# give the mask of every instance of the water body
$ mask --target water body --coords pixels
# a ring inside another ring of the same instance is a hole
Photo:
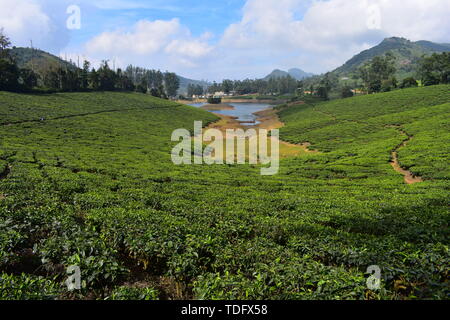
[[[236,109],[232,110],[228,110],[210,111],[214,113],[218,113],[229,116],[237,117],[239,121],[254,121],[258,123],[256,120],[257,118],[253,113],[264,110],[272,106],[272,105],[268,104],[252,103],[225,103],[232,106]],[[205,103],[197,103],[189,105],[199,108],[207,104]]]

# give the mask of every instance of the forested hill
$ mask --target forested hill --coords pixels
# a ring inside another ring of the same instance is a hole
[[[19,68],[27,68],[39,71],[40,69],[55,66],[63,66],[68,68],[75,69],[76,65],[62,59],[56,56],[46,52],[39,49],[26,48],[20,47],[15,47],[10,50],[11,55],[15,60]]]
[[[10,52],[13,57],[14,57],[19,68],[26,68],[34,70],[39,73],[43,72],[45,69],[55,67],[62,66],[73,70],[77,68],[78,61],[76,62],[70,62],[47,52],[37,49],[18,47],[14,47]],[[179,94],[187,94],[187,89],[190,84],[199,85],[203,87],[208,87],[209,83],[205,81],[193,80],[177,75],[180,81]],[[80,68],[82,68],[83,61],[79,60]]]
[[[340,76],[349,76],[356,72],[362,65],[377,56],[381,56],[389,52],[393,53],[396,58],[397,76],[399,78],[403,78],[410,75],[417,70],[418,62],[422,56],[449,51],[450,51],[450,44],[440,44],[427,41],[421,41],[413,42],[403,38],[394,37],[383,40],[379,45],[362,52],[356,55],[348,61],[342,66],[332,72]]]

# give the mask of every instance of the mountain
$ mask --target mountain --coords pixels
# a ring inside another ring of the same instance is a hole
[[[298,80],[302,80],[309,77],[314,76],[314,74],[313,73],[309,73],[297,68],[293,68],[288,71],[288,73],[289,75]]]
[[[179,91],[178,89],[179,94],[187,94],[187,90],[189,85],[191,84],[195,85],[199,85],[205,88],[211,85],[210,84],[210,83],[206,81],[202,80],[194,80],[180,76],[177,77],[180,79],[180,86]]]
[[[333,71],[334,74],[341,77],[350,77],[364,64],[376,56],[380,56],[390,52],[396,57],[397,77],[402,78],[413,75],[417,69],[420,58],[425,55],[427,56],[436,53],[450,51],[450,44],[440,44],[427,41],[421,41],[413,42],[403,38],[395,37],[384,39],[379,45],[364,51],[356,55],[348,61],[342,66]]]
[[[266,80],[266,81],[272,79],[287,77],[289,75],[295,79],[300,80],[314,76],[314,74],[310,73],[308,73],[300,69],[296,68],[293,68],[288,71],[287,72],[282,70],[277,69],[275,70],[270,74],[263,79]]]

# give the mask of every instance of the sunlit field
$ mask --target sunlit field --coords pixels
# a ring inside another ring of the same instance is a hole
[[[260,176],[260,165],[174,165],[171,160],[171,132],[178,128],[192,129],[195,121],[203,121],[205,126],[217,121],[218,117],[206,111],[137,93],[98,92],[34,95],[0,92],[0,299],[354,299],[448,299],[449,232],[450,85],[401,90],[328,102],[277,107],[282,122],[281,139],[292,144],[311,143],[310,149],[318,152],[303,152],[282,157],[278,176]],[[82,290],[69,292],[65,284],[67,266],[78,265],[82,271]],[[366,270],[373,264],[382,269],[381,290],[368,290]],[[390,163],[394,150],[401,166],[424,181],[408,185]]]

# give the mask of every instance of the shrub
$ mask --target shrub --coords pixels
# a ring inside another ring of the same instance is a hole
[[[208,103],[211,104],[220,104],[222,101],[223,100],[219,97],[209,97],[208,99]]]

